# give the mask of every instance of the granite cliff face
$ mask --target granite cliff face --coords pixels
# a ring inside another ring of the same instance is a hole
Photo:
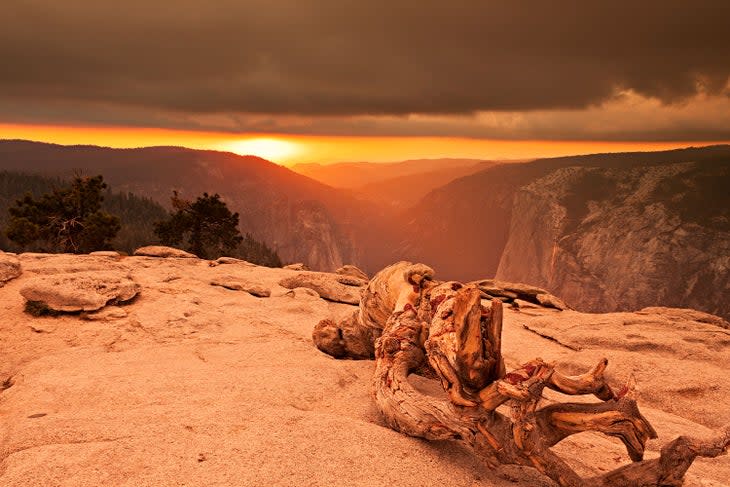
[[[543,286],[564,298],[569,305],[588,311],[629,310],[658,304],[675,307],[691,307],[726,317],[730,316],[730,224],[730,162],[700,163],[689,162],[645,167],[622,168],[569,167],[560,169],[521,188],[515,195],[508,240],[501,258],[496,276],[500,279],[528,282]]]
[[[283,259],[289,262],[304,262],[312,269],[333,270],[348,262],[355,261],[357,252],[354,238],[343,225],[339,225],[323,205],[315,201],[306,201],[292,202],[285,199],[278,199],[270,208],[264,209],[259,213],[258,234],[262,235],[278,249]]]

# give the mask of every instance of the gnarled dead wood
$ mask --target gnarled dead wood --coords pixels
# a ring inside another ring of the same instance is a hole
[[[633,381],[616,394],[603,377],[608,361],[604,358],[592,369],[579,376],[564,376],[551,364],[536,358],[507,374],[501,354],[502,307],[499,300],[493,299],[489,308],[484,307],[478,286],[433,281],[433,271],[424,265],[401,262],[378,272],[363,292],[359,310],[340,323],[324,320],[314,329],[313,338],[318,348],[338,358],[376,358],[372,387],[375,400],[388,426],[405,434],[430,440],[452,440],[462,442],[490,465],[514,464],[534,467],[564,487],[619,487],[681,486],[685,472],[697,456],[713,457],[725,452],[730,444],[730,426],[709,442],[681,436],[664,446],[658,459],[642,461],[646,440],[656,437],[656,432],[638,409]],[[549,448],[565,438],[581,431],[595,431],[621,439],[633,463],[593,479],[583,479]],[[450,400],[440,400],[420,393],[408,381],[409,374],[429,366],[441,382]],[[600,403],[560,403],[539,407],[546,387],[568,395],[594,395]],[[495,410],[502,404],[509,404],[510,416]]]

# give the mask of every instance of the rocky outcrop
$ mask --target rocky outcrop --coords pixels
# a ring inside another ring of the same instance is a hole
[[[0,483],[5,487],[48,485],[184,485],[188,484],[257,486],[322,485],[422,487],[428,485],[461,485],[479,487],[553,487],[530,468],[493,469],[446,443],[428,444],[390,431],[374,408],[370,392],[373,370],[372,361],[336,361],[315,349],[310,337],[317,322],[351,314],[354,307],[321,299],[310,288],[281,289],[276,283],[298,273],[294,271],[236,264],[212,267],[195,259],[154,259],[130,256],[117,261],[106,257],[20,254],[23,273],[0,289]],[[637,313],[588,314],[536,306],[528,310],[505,305],[502,351],[510,370],[538,355],[568,375],[580,372],[604,356],[608,358],[607,380],[618,390],[631,374],[636,374],[641,410],[660,434],[659,442],[649,442],[647,458],[655,458],[662,443],[681,434],[703,436],[719,425],[729,423],[730,372],[728,330],[709,323],[707,316],[648,310]],[[138,298],[124,306],[107,306],[97,313],[38,318],[27,314],[19,290],[47,269],[61,271],[119,265],[142,287]],[[553,448],[584,476],[598,475],[629,462],[620,440],[582,433],[561,442]],[[687,473],[686,487],[724,486],[730,476],[730,456],[695,463]],[[265,300],[209,284],[223,274],[268,288],[273,294]],[[411,376],[415,388],[442,395],[442,385],[427,377]]]
[[[534,283],[560,295],[570,306],[587,311],[635,310],[656,305],[697,309],[726,317],[730,317],[730,302],[726,299],[730,291],[730,199],[726,190],[730,182],[730,163],[684,163],[645,167],[609,169],[578,167],[560,169],[522,188],[515,196],[509,235],[496,275],[500,279]]]
[[[114,272],[106,272],[92,271],[66,274],[58,274],[41,277],[35,277],[29,281],[21,288],[20,293],[32,309],[47,309],[58,312],[96,311],[111,303],[122,303],[130,301],[139,293],[140,286],[126,275]]]
[[[22,272],[20,262],[16,256],[0,251],[0,286],[4,285],[7,282],[18,277]]]
[[[141,256],[165,258],[197,258],[197,256],[191,253],[175,248],[164,246],[147,246],[136,249],[134,253],[135,256]]]

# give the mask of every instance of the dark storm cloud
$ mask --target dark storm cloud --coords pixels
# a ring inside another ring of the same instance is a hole
[[[175,112],[187,114],[235,113],[314,116],[431,114],[461,114],[487,110],[512,111],[584,108],[611,98],[619,90],[630,90],[671,103],[701,92],[719,94],[726,88],[730,74],[730,1],[558,1],[542,2],[350,0],[128,0],[124,2],[101,0],[3,0],[0,10],[0,98],[7,107],[29,104],[78,103],[81,117],[95,106],[107,107],[96,116],[115,123],[113,106],[131,110]],[[14,114],[0,114],[7,121]]]

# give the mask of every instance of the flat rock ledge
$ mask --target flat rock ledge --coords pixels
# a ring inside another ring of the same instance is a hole
[[[191,253],[175,248],[163,246],[147,246],[136,249],[134,253],[135,256],[142,256],[164,258],[197,258],[197,256]]]
[[[56,312],[87,312],[96,311],[109,304],[120,304],[131,300],[140,292],[140,286],[125,274],[116,272],[92,271],[37,277],[33,278],[20,290],[20,294],[26,299],[29,305],[34,305],[42,309],[46,308]]]
[[[22,271],[19,259],[14,255],[10,255],[0,251],[0,286],[9,281],[21,275]]]

